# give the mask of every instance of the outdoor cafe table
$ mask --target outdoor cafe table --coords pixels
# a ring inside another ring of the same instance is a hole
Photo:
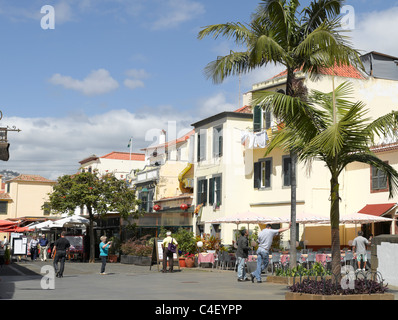
[[[215,257],[214,253],[199,253],[198,258],[198,264],[200,265],[202,263],[211,263],[213,266],[215,262]]]

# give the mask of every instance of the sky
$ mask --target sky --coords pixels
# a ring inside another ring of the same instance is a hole
[[[170,139],[180,136],[192,129],[192,123],[223,111],[233,111],[241,106],[241,94],[249,91],[254,83],[264,81],[283,70],[280,66],[270,65],[239,77],[230,77],[221,84],[215,84],[204,75],[204,68],[210,62],[237,49],[234,43],[224,38],[198,40],[197,35],[204,26],[229,22],[248,22],[261,0],[4,0],[0,0],[0,109],[3,115],[0,126],[20,129],[20,132],[9,131],[10,155],[9,161],[0,161],[0,170],[6,169],[25,174],[37,174],[49,179],[77,172],[80,161],[93,154],[102,156],[114,151],[129,152],[128,141],[133,138],[133,152],[142,152],[141,149],[156,143],[161,129],[166,130]],[[347,10],[345,16],[350,15],[350,34],[354,47],[365,52],[376,51],[398,57],[398,1],[390,0],[346,0]],[[310,1],[301,1],[303,7]],[[52,14],[48,6],[54,9]]]

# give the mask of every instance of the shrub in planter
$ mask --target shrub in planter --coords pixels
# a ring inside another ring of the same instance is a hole
[[[143,256],[150,256],[152,253],[152,247],[148,242],[146,239],[148,237],[143,237],[139,239],[132,238],[134,239],[130,239],[121,245],[121,250],[124,255]]]
[[[304,279],[303,281],[295,283],[295,284],[287,288],[292,292],[306,294],[329,295],[343,295],[366,294],[384,294],[387,290],[387,285],[384,286],[383,284],[373,280],[359,279],[354,280],[355,284],[353,288],[349,288],[345,289],[336,281],[332,281],[332,279],[324,279],[320,281],[308,279]]]

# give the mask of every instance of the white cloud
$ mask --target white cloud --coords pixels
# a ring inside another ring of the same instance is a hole
[[[206,98],[199,102],[198,107],[198,112],[200,117],[203,118],[208,117],[221,112],[228,111],[233,111],[239,108],[238,105],[238,95],[236,95],[236,103],[231,103],[227,101],[227,97],[225,93],[218,93],[210,97]]]
[[[375,11],[363,14],[356,14],[355,24],[355,28],[352,32],[348,34],[352,39],[355,48],[366,51],[364,53],[371,51],[375,51],[396,56],[398,55],[398,38],[395,32],[398,28],[398,7],[392,7],[387,10],[381,11]]]
[[[133,79],[125,79],[124,84],[128,88],[133,90],[137,88],[144,87],[146,86],[142,80],[150,77],[150,74],[143,69],[130,69],[126,71],[126,75],[131,78],[135,78]]]
[[[89,96],[96,95],[104,94],[112,91],[118,88],[119,86],[118,82],[114,79],[113,79],[108,71],[104,69],[99,69],[91,72],[87,77],[82,80],[74,79],[72,77],[59,74],[54,74],[50,79],[50,83],[57,85],[60,85],[67,89],[71,89],[82,93]]]
[[[190,20],[194,18],[199,15],[203,14],[205,11],[203,4],[194,1],[186,0],[168,0],[166,3],[166,7],[162,10],[163,12],[160,16],[154,23],[152,26],[152,29],[157,30],[167,28],[172,28],[176,27],[182,23]]]
[[[183,129],[192,129],[189,124],[196,120],[189,115],[178,112],[169,107],[160,107],[155,109],[146,107],[144,112],[132,113],[124,109],[118,110],[113,110],[103,114],[92,116],[88,116],[84,114],[77,114],[62,118],[33,118],[5,117],[2,121],[17,128],[21,129],[21,132],[9,132],[8,137],[10,144],[10,160],[2,163],[2,168],[28,174],[37,174],[50,179],[55,179],[60,175],[76,173],[80,165],[79,162],[92,154],[102,156],[113,151],[129,152],[127,145],[129,138],[133,136],[133,152],[143,152],[139,150],[146,147],[156,140],[161,128],[170,131],[174,128],[173,124],[177,122],[176,135]]]
[[[137,88],[141,88],[146,86],[142,80],[134,79],[125,79],[124,81],[124,85],[128,88],[133,90]]]
[[[140,79],[145,79],[150,77],[150,74],[146,71],[143,69],[130,69],[126,71],[126,75],[129,77]]]

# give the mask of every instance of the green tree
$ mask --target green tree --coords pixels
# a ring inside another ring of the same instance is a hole
[[[301,10],[299,0],[262,0],[257,10],[253,15],[249,24],[237,23],[227,23],[208,26],[199,31],[199,39],[211,35],[215,38],[223,36],[229,39],[234,39],[235,43],[247,50],[240,52],[231,51],[229,55],[220,57],[206,65],[205,74],[216,83],[220,83],[228,76],[249,72],[256,68],[265,67],[271,63],[284,65],[287,71],[286,88],[286,95],[294,96],[298,94],[294,89],[294,73],[298,68],[312,76],[318,74],[320,69],[335,65],[349,65],[362,66],[359,57],[359,53],[351,47],[347,37],[342,35],[339,13],[344,0],[321,0],[311,2],[309,6]],[[291,268],[296,265],[296,166],[297,155],[290,149],[291,159],[291,218],[292,226],[290,234]]]
[[[49,194],[49,201],[52,212],[57,213],[67,213],[72,216],[77,207],[86,207],[89,217],[90,257],[89,261],[94,262],[95,247],[94,226],[95,219],[103,217],[109,212],[118,212],[122,218],[126,218],[131,215],[135,218],[139,217],[140,213],[137,208],[140,201],[136,199],[134,190],[129,188],[125,181],[117,179],[113,174],[100,175],[96,173],[85,172],[72,175],[66,175],[59,177],[53,188],[53,192]]]
[[[390,199],[398,190],[398,172],[392,167],[377,157],[369,148],[380,139],[386,136],[397,136],[396,131],[398,124],[398,111],[393,111],[376,119],[366,118],[367,111],[363,102],[353,102],[349,99],[353,92],[353,85],[349,82],[344,82],[331,92],[327,93],[312,90],[305,101],[297,97],[291,97],[278,93],[265,92],[260,103],[268,108],[272,108],[274,113],[285,119],[285,127],[274,134],[272,139],[266,150],[266,154],[270,154],[275,147],[284,150],[294,150],[297,154],[299,160],[309,165],[315,160],[324,161],[330,173],[330,213],[332,248],[332,271],[336,276],[341,274],[339,226],[340,215],[339,206],[340,197],[339,192],[339,176],[348,164],[358,162],[369,164],[386,174]]]

